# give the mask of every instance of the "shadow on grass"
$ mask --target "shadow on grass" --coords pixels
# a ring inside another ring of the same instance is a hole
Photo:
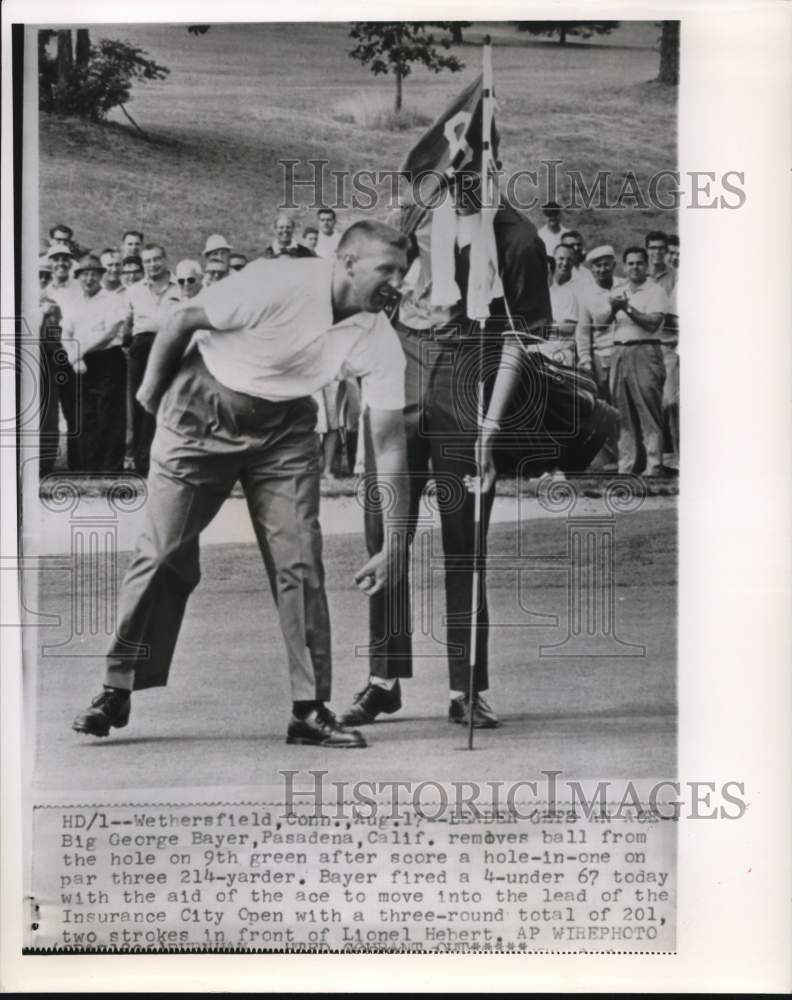
[[[85,747],[105,748],[114,747],[138,746],[152,744],[211,743],[231,742],[236,743],[259,743],[279,739],[285,743],[285,728],[284,735],[279,737],[275,734],[231,734],[203,735],[199,733],[192,735],[178,735],[142,736],[138,738],[126,736],[121,738],[99,737],[88,738],[80,744]]]
[[[72,116],[59,116],[52,113],[42,113],[40,117],[42,123],[60,142],[61,138],[67,145],[81,145],[103,139],[112,142],[113,137],[121,135],[145,148],[151,146],[171,149],[181,145],[180,141],[170,133],[156,129],[148,129],[141,126],[142,131],[136,129],[130,124],[114,120],[106,120],[102,122],[95,122]]]

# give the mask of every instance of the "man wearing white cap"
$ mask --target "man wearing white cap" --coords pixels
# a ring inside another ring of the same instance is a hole
[[[615,278],[616,250],[610,245],[601,245],[591,250],[586,256],[586,262],[590,267],[593,281],[577,289],[579,312],[575,336],[579,366],[592,374],[596,382],[600,398],[610,404],[611,400],[609,384],[611,359],[613,347],[613,325],[614,315],[610,297],[624,282]],[[605,443],[599,457],[602,465],[615,465],[617,458],[617,430]]]
[[[103,267],[99,258],[93,254],[87,254],[79,261],[73,273],[80,283],[80,292],[69,299],[63,315],[63,346],[73,367],[82,376],[79,395],[80,405],[79,455],[81,472],[121,471],[123,465],[125,438],[125,398],[122,390],[126,377],[126,364],[119,337],[126,325],[127,307],[124,297],[102,288]]]
[[[63,293],[68,294],[75,291],[77,287],[76,283],[71,281],[71,270],[73,262],[73,256],[67,247],[62,244],[53,244],[48,250],[46,255],[51,269],[52,277],[50,288],[50,296],[61,305],[60,299]]]
[[[62,356],[61,352],[56,352],[54,361],[59,400],[67,428],[66,446],[67,450],[67,464],[69,469],[76,470],[81,466],[78,445],[78,394],[79,390],[76,373],[68,362],[59,360]],[[58,305],[61,317],[68,306],[69,300],[80,293],[79,285],[71,276],[73,257],[69,249],[63,242],[52,244],[47,252],[47,259],[51,267],[52,279],[47,289],[47,297]]]
[[[226,273],[230,270],[230,257],[232,248],[221,234],[214,234],[209,236],[204,247],[203,255],[206,265],[211,261],[218,261],[222,262]]]

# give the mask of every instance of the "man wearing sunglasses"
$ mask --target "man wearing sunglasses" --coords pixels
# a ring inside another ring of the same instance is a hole
[[[585,258],[584,243],[581,233],[575,230],[569,230],[562,235],[560,245],[571,249],[574,255],[572,281],[577,287],[588,288],[594,284],[592,273],[583,264]]]
[[[175,273],[179,289],[181,300],[183,302],[192,298],[201,290],[203,273],[200,265],[198,261],[190,259],[184,259],[177,265]]]
[[[143,279],[144,274],[141,260],[139,256],[132,255],[124,257],[122,264],[122,280],[125,288],[135,284]]]

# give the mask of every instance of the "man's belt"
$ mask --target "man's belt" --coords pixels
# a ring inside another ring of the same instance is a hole
[[[627,346],[650,345],[660,345],[660,341],[656,339],[644,339],[640,340],[635,340],[627,342],[614,342],[613,346]]]
[[[420,329],[408,326],[398,320],[393,320],[392,324],[397,331],[417,337],[440,341],[455,340],[471,340],[479,331],[473,328],[472,332],[465,332],[467,327],[471,327],[471,323],[457,324],[444,324]]]

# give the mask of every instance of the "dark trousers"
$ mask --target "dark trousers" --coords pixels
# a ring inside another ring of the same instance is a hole
[[[662,349],[666,375],[663,390],[662,403],[663,407],[665,442],[666,449],[678,460],[679,456],[679,425],[680,371],[679,356],[675,346],[662,343]]]
[[[49,474],[54,470],[59,448],[59,402],[60,396],[57,376],[58,372],[58,358],[63,352],[58,340],[42,340],[40,347],[39,420],[39,470],[41,478]]]
[[[472,586],[474,562],[474,496],[465,489],[464,476],[476,474],[475,458],[478,352],[476,338],[435,340],[400,327],[399,334],[407,361],[405,415],[409,480],[409,523],[407,533],[411,549],[423,490],[430,476],[436,480],[435,502],[440,510],[446,599],[446,637],[450,687],[457,691],[468,691],[472,612]],[[404,575],[395,588],[384,590],[370,599],[370,674],[385,678],[412,677],[412,630],[408,564]],[[475,689],[482,692],[488,688],[488,617],[485,570],[486,534],[495,488],[482,498],[482,528],[479,553],[480,581],[476,651]],[[365,512],[366,542],[370,555],[382,548],[383,517],[376,503],[370,503]],[[367,473],[374,473],[372,447],[367,439]],[[431,587],[431,576],[423,585]]]
[[[123,470],[126,424],[126,360],[121,346],[86,353],[84,360],[87,369],[81,380],[81,403],[82,423],[79,440],[80,470],[86,472],[114,472]]]
[[[129,391],[133,399],[133,457],[135,469],[140,475],[147,476],[149,471],[150,453],[156,427],[155,418],[144,409],[134,398],[144,378],[146,366],[153,342],[155,334],[146,332],[133,335],[128,354],[129,377],[128,382]]]
[[[224,388],[210,375],[197,351],[187,358],[161,403],[151,457],[145,527],[121,588],[117,634],[107,655],[106,685],[131,690],[165,685],[188,598],[200,580],[199,535],[219,511],[237,480],[241,483],[278,610],[285,643],[294,701],[329,700],[331,680],[330,624],[324,585],[319,508],[319,458],[315,403],[310,397],[284,402],[270,402]],[[216,668],[221,685],[222,662]]]
[[[57,397],[66,423],[67,433],[66,444],[67,466],[70,471],[81,471],[81,465],[79,445],[80,432],[84,424],[81,408],[81,377],[68,361],[65,351],[59,346],[52,356],[52,370],[57,387]]]

